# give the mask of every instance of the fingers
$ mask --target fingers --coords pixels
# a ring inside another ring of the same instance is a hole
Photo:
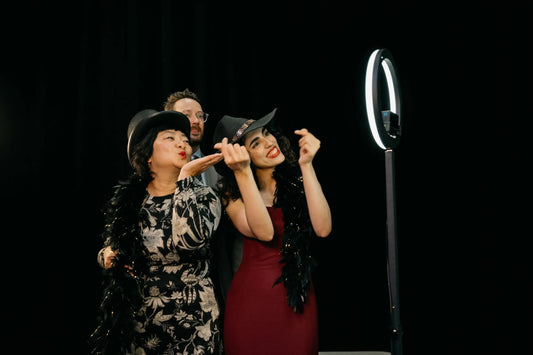
[[[204,168],[207,168],[217,163],[223,159],[223,157],[222,153],[213,153],[191,161],[190,164],[200,166]]]
[[[104,265],[105,269],[108,269],[112,267],[114,263],[115,255],[116,254],[112,254],[104,259]]]
[[[222,144],[220,141],[218,144],[217,142],[214,146],[213,145],[214,149],[221,150]],[[226,139],[225,137],[224,139]]]
[[[309,133],[309,132],[306,128],[302,128],[302,129],[295,130],[294,133],[298,135],[303,136]]]
[[[213,165],[223,160],[223,156],[222,153],[216,153],[209,156],[211,157],[210,161]]]
[[[223,138],[223,140],[213,146],[220,151],[226,164],[230,169],[235,170],[239,170],[249,166],[250,158],[245,146],[243,146],[238,143],[228,143],[228,138]]]
[[[215,144],[215,149],[221,150],[221,154],[225,160],[237,160],[243,156],[247,157],[248,155],[246,148],[238,143],[228,143],[228,138],[224,138],[220,143]]]
[[[224,137],[221,142],[216,143],[214,146],[214,148],[218,150],[222,150],[223,148],[223,146],[227,146],[228,142],[228,138]]]
[[[298,142],[300,149],[300,156],[299,163],[310,163],[320,147],[321,142],[312,134],[306,129],[302,128],[293,132],[301,137]]]
[[[319,147],[320,145],[320,141],[312,134],[306,129],[302,128],[303,129],[295,130],[294,133],[301,136],[299,140],[299,146],[302,147],[305,145],[310,144]]]
[[[210,154],[203,157],[205,157],[209,159],[210,160],[218,160],[218,161],[222,159],[223,158],[222,153],[212,153],[214,154]]]
[[[117,252],[113,250],[109,245],[104,251],[104,267],[105,269],[109,269],[113,267],[114,266],[115,258],[117,254]],[[124,265],[124,267],[131,276],[136,277],[133,273],[133,268],[129,265]]]
[[[104,267],[107,269],[112,267],[114,262],[115,257],[117,253],[114,251],[112,249],[109,245],[104,251],[103,255],[104,259]]]

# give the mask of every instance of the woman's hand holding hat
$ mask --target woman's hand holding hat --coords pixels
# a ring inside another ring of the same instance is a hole
[[[235,172],[242,171],[250,167],[250,157],[248,152],[245,147],[237,143],[232,144],[228,143],[228,139],[224,137],[220,143],[215,144],[214,148],[220,150],[224,158],[224,161],[229,168]]]

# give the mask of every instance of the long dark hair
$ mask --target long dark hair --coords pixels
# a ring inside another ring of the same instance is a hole
[[[274,207],[282,208],[284,224],[284,232],[279,263],[283,263],[281,274],[274,284],[283,283],[286,288],[288,304],[295,312],[302,313],[306,302],[311,279],[311,273],[316,264],[311,255],[311,242],[314,235],[308,211],[301,172],[298,162],[298,156],[292,147],[289,139],[281,133],[279,128],[271,124],[267,127],[277,140],[279,147],[285,158],[284,162],[275,167],[273,174],[276,184],[276,189],[274,197]],[[223,177],[219,182],[218,187],[225,208],[230,200],[235,200],[242,197],[240,193],[234,174],[228,167],[224,165]],[[256,183],[258,182],[255,170],[252,163],[252,169]]]
[[[281,152],[285,155],[285,160],[275,168],[273,176],[279,186],[297,178],[301,173],[298,164],[298,158],[294,150],[291,145],[290,141],[282,132],[280,128],[271,123],[266,127],[271,134],[276,138]],[[223,178],[218,181],[218,190],[221,194],[224,207],[226,207],[230,200],[236,200],[242,197],[233,172],[222,162],[220,162],[219,171],[223,177]],[[251,166],[255,181],[258,183],[258,181],[253,163],[251,163]]]

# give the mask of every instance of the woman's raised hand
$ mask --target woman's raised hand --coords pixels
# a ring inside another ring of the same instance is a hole
[[[299,165],[311,163],[313,159],[320,147],[321,142],[312,134],[306,129],[302,128],[293,132],[301,137],[298,142],[300,148],[299,157]]]
[[[250,157],[245,147],[237,143],[232,144],[228,142],[228,138],[224,138],[221,142],[214,145],[214,148],[220,150],[223,156],[224,161],[229,168],[235,172],[243,170],[250,166]]]

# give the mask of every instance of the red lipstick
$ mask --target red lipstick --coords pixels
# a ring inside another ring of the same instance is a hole
[[[275,158],[276,157],[280,154],[280,150],[276,147],[274,147],[267,153],[267,157],[271,158]]]

